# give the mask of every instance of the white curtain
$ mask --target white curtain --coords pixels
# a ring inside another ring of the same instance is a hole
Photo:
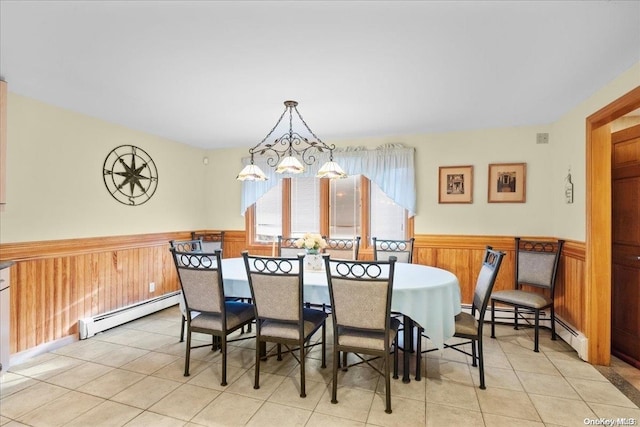
[[[388,144],[369,151],[361,147],[355,148],[349,148],[343,151],[334,150],[334,159],[345,171],[349,175],[363,175],[377,184],[388,197],[408,211],[410,218],[416,214],[416,196],[414,162],[414,148],[407,148],[399,144]],[[256,157],[253,162],[260,167],[268,177],[268,181],[244,181],[242,185],[241,216],[245,214],[246,209],[253,204],[264,194],[277,184],[278,180],[293,176],[286,174],[277,174],[274,167],[267,164],[267,159]],[[329,160],[329,152],[317,154],[317,161],[311,165],[305,165],[305,171],[297,176],[315,176],[322,165]],[[250,157],[241,159],[244,166],[250,163]]]

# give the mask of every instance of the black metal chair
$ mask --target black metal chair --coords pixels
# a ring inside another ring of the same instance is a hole
[[[298,248],[295,244],[298,238],[292,237],[284,237],[280,235],[277,238],[277,251],[276,256],[281,257],[297,257],[298,253],[303,253],[306,251],[302,248]]]
[[[215,232],[191,232],[191,240],[201,240],[201,246],[203,251],[212,253],[218,249],[222,250],[224,256],[224,241],[225,231],[219,231]]]
[[[266,352],[266,342],[276,343],[278,359],[281,360],[281,346],[284,345],[300,365],[301,388],[300,397],[306,397],[305,376],[305,357],[308,349],[318,344],[310,344],[311,337],[321,328],[322,367],[326,367],[326,321],[327,315],[324,311],[304,307],[303,299],[303,261],[304,257],[301,253],[296,257],[275,257],[253,256],[244,251],[243,256],[248,279],[254,303],[256,323],[256,359],[254,388],[259,389],[259,382],[261,358],[268,356]],[[299,350],[299,357],[296,356],[295,350]]]
[[[495,303],[514,306],[514,329],[518,330],[518,318],[521,317],[530,324],[529,320],[519,310],[524,309],[525,313],[534,313],[534,352],[539,352],[539,342],[540,312],[549,308],[551,325],[552,340],[556,340],[554,299],[556,278],[564,240],[550,241],[541,241],[525,240],[515,237],[515,285],[513,290],[503,290],[495,292],[491,295],[491,318],[492,324],[491,337],[495,339]],[[524,286],[530,286],[548,291],[547,293],[525,290]]]
[[[214,253],[198,252],[180,252],[175,248],[171,248],[185,301],[187,330],[185,364],[184,376],[189,376],[190,350],[210,345],[202,345],[192,346],[192,332],[212,335],[212,350],[220,349],[222,356],[222,363],[221,386],[227,386],[227,343],[246,339],[254,337],[246,337],[228,340],[227,336],[235,331],[252,322],[254,318],[254,309],[253,305],[237,301],[225,300],[221,260],[221,251],[217,249]]]
[[[357,260],[359,255],[359,251],[361,236],[356,236],[353,238],[325,238],[328,246],[324,249],[324,253],[328,254],[333,258],[340,259]]]
[[[199,239],[194,239],[190,240],[172,240],[169,242],[170,246],[170,249],[173,249],[178,252],[202,252],[202,241]],[[184,295],[182,290],[180,294],[179,307],[182,317],[181,321],[180,342],[184,342],[184,336],[186,327],[187,317],[187,312],[186,305],[184,301]]]
[[[501,265],[502,260],[505,254],[499,251],[495,251],[489,246],[487,246],[483,259],[481,268],[477,278],[471,310],[471,314],[462,312],[455,317],[455,330],[454,337],[466,339],[467,341],[449,345],[445,343],[445,348],[450,348],[472,357],[472,366],[479,368],[480,389],[485,389],[484,361],[483,352],[483,327],[485,314],[494,284]],[[463,346],[471,343],[471,353],[459,347]]]
[[[385,378],[386,406],[385,412],[391,413],[391,393],[389,365],[392,346],[394,361],[394,378],[397,378],[398,364],[397,337],[400,322],[391,315],[391,302],[396,258],[392,256],[386,261],[355,261],[332,259],[325,253],[324,258],[331,303],[334,335],[333,362],[332,403],[337,404],[337,372],[340,365],[340,354],[354,353],[361,361],[351,365],[346,364],[346,357],[343,357],[342,369],[346,371],[348,367],[366,363]],[[376,358],[382,358],[384,363],[381,370],[369,363]],[[366,360],[361,354],[372,356]]]
[[[388,259],[391,256],[395,256],[399,262],[411,263],[413,262],[414,238],[404,240],[382,239],[373,236],[372,240],[374,252],[374,259],[379,261]]]
[[[372,242],[374,253],[374,260],[382,261],[387,260],[392,256],[396,257],[397,262],[409,263],[413,263],[414,238],[406,239],[381,239],[373,236]],[[398,332],[403,332],[403,336],[401,348],[407,352],[414,352],[414,326],[417,326],[417,336],[419,339],[421,332],[421,328],[408,316],[403,313],[397,312],[392,312],[392,316],[402,316],[401,326]],[[420,370],[417,366],[416,375],[416,380],[420,380]],[[416,360],[420,363],[420,354],[418,351]]]

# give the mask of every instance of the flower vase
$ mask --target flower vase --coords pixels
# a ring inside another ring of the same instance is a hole
[[[318,271],[323,269],[323,260],[321,255],[318,250],[312,249],[307,249],[305,259],[305,269]]]

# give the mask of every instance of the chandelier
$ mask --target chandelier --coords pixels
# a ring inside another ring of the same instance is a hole
[[[335,145],[328,145],[318,138],[308,126],[297,109],[298,102],[289,100],[284,102],[285,109],[275,125],[260,143],[249,150],[250,156],[250,164],[244,167],[236,179],[243,181],[264,181],[268,179],[259,166],[254,164],[254,155],[267,157],[266,164],[274,168],[277,173],[287,173],[296,174],[304,171],[303,163],[307,165],[315,164],[317,153],[329,152],[329,160],[321,167],[316,176],[320,178],[345,178],[347,175],[339,165],[333,161],[333,152]],[[289,130],[271,142],[269,139],[281,123],[288,111],[289,119]],[[300,121],[313,139],[306,138],[293,130],[294,111]]]

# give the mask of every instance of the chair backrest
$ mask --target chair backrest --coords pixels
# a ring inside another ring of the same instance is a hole
[[[191,240],[173,240],[169,241],[170,247],[171,248],[178,252],[202,252],[202,241],[198,239],[193,239]]]
[[[276,255],[280,257],[297,257],[299,253],[304,253],[305,250],[296,246],[295,242],[299,239],[294,237],[284,237],[280,235],[278,237],[278,250]]]
[[[473,299],[472,312],[475,313],[475,310],[479,310],[479,318],[482,322],[492,291],[505,253],[493,250],[491,246],[487,246],[484,254],[481,268],[476,281]]]
[[[221,314],[225,320],[225,302],[221,265],[221,251],[217,249],[214,253],[196,252],[181,252],[172,247],[171,250],[183,293],[186,307],[188,311],[194,311]]]
[[[395,256],[398,262],[412,263],[413,258],[414,238],[403,240],[380,239],[373,236],[374,260],[383,261],[389,259],[390,256]]]
[[[303,292],[303,269],[304,255],[301,254],[295,257],[270,257],[249,255],[247,250],[242,252],[243,257],[255,309],[256,318],[261,321],[266,319],[291,322],[299,322],[302,328]]]
[[[553,298],[554,290],[558,267],[564,240],[550,241],[540,241],[524,240],[519,237],[515,237],[515,287],[518,289],[523,284],[549,289]]]
[[[201,240],[202,250],[206,252],[213,252],[218,249],[222,250],[224,245],[224,231],[220,231],[216,232],[208,232],[204,233],[192,232],[191,235],[192,240]]]
[[[390,326],[391,302],[395,262],[396,258],[392,255],[387,261],[354,261],[335,259],[331,259],[328,254],[323,255],[329,289],[334,327],[342,327],[378,331],[388,331]]]
[[[324,253],[329,254],[332,258],[343,259],[356,260],[358,259],[360,242],[360,236],[356,236],[350,239],[325,238],[328,246],[324,249]]]

